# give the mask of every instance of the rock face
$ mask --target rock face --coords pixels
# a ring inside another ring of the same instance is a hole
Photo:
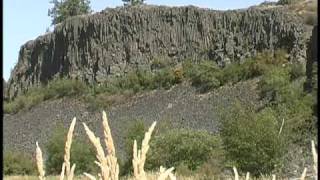
[[[3,88],[2,86],[3,92],[3,97],[7,96],[6,95],[5,93],[6,91],[6,82],[3,78]]]
[[[312,34],[307,44],[307,51],[306,56],[307,54],[306,71],[306,75],[307,77],[305,85],[305,89],[308,91],[312,91],[313,88],[317,88],[317,73],[318,55],[318,29],[317,31],[318,27],[317,25],[313,27]]]
[[[287,49],[293,58],[304,57],[304,44],[302,36],[302,25],[298,23],[297,18],[291,14],[287,14],[283,11],[276,9],[270,9],[260,10],[256,9],[225,11],[216,11],[191,7],[176,7],[172,8],[160,6],[142,6],[133,7],[124,7],[113,9],[108,9],[96,14],[72,18],[56,26],[55,30],[23,45],[20,50],[18,62],[13,71],[7,86],[7,97],[12,98],[31,87],[46,83],[56,77],[62,77],[77,78],[89,83],[94,82],[103,82],[114,76],[120,76],[136,68],[150,69],[152,62],[155,58],[170,58],[173,62],[178,63],[187,58],[194,60],[207,59],[213,60],[222,66],[228,63],[241,61],[245,58],[265,49]]]

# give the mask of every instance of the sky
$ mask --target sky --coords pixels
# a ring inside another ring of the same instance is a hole
[[[52,7],[49,0],[4,0],[3,3],[3,71],[3,77],[6,81],[9,79],[11,71],[17,62],[20,48],[23,44],[30,40],[32,40],[45,33],[46,29],[51,26],[51,19],[48,15],[48,9]],[[181,6],[192,5],[204,8],[208,8],[218,10],[237,9],[246,8],[250,6],[259,4],[265,0],[145,0],[145,4],[175,6]],[[94,12],[98,12],[108,7],[113,7],[122,6],[123,4],[121,0],[91,0],[91,7]],[[270,0],[275,1],[277,0]]]

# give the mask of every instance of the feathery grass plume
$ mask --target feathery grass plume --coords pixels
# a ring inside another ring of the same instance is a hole
[[[38,144],[38,142],[36,142],[36,156],[37,166],[39,174],[39,180],[45,180],[45,174],[43,162],[42,152]]]
[[[67,177],[67,180],[73,180],[74,175],[74,171],[76,166],[74,163],[71,169],[70,173]]]
[[[159,180],[164,180],[169,176],[170,179],[172,180],[176,179],[174,175],[173,176],[172,172],[174,169],[174,167],[172,167],[166,170],[166,169],[161,166],[160,167],[160,174],[158,178],[156,179]],[[170,175],[171,173],[171,177]]]
[[[173,175],[171,171],[169,174],[169,176],[170,180],[176,180],[176,176],[174,174]]]
[[[96,137],[92,131],[87,127],[85,123],[83,123],[86,132],[92,144],[95,146],[97,154],[96,156],[99,162],[95,161],[95,163],[100,167],[101,171],[101,178],[104,180],[118,180],[119,178],[119,166],[117,162],[117,159],[115,155],[115,149],[110,129],[108,123],[106,114],[103,110],[102,120],[103,119],[104,136],[105,136],[104,142],[105,142],[107,150],[107,155],[105,155],[105,153],[100,142],[100,139]],[[86,173],[86,176],[91,175]]]
[[[106,114],[104,110],[103,112],[102,118],[103,120],[103,126],[105,139],[104,140],[106,145],[107,151],[107,156],[106,156],[110,173],[111,179],[118,179],[119,173],[119,165],[118,165],[116,156],[115,152],[115,148],[112,137]]]
[[[318,162],[318,158],[317,151],[316,150],[314,141],[313,140],[311,141],[312,151],[314,164],[313,169],[314,167],[315,177],[317,180],[317,174]]]
[[[62,170],[60,176],[60,180],[63,180],[64,179],[65,169],[65,163],[63,163],[62,168]]]
[[[151,136],[156,124],[156,122],[154,122],[145,134],[144,138],[142,142],[141,150],[137,150],[137,144],[136,140],[134,140],[133,151],[133,161],[132,159],[134,174],[134,178],[138,180],[146,180],[146,175],[144,170],[144,166],[146,158],[146,155],[148,151],[149,147],[149,143]]]
[[[91,180],[96,180],[96,178],[92,175],[88,173],[84,172],[83,174]]]
[[[72,121],[67,135],[67,139],[65,145],[64,163],[65,165],[65,172],[68,180],[70,175],[71,174],[75,173],[74,172],[70,172],[70,153],[72,141],[73,136],[73,132],[75,127],[76,122],[76,118],[74,117]],[[63,168],[62,171],[64,171]]]
[[[284,123],[284,119],[283,117],[282,122],[278,135],[280,136],[281,133],[283,128]]]
[[[237,171],[236,167],[233,167],[233,169],[235,176],[235,180],[239,180],[239,175]]]
[[[249,180],[250,174],[251,173],[247,172],[245,180]]]
[[[304,170],[300,178],[300,180],[305,180],[307,169],[308,168],[304,168]]]
[[[95,146],[97,154],[96,156],[99,162],[102,175],[102,176],[104,180],[108,179],[109,176],[107,168],[107,164],[105,156],[105,154],[101,145],[100,140],[99,138],[95,137],[94,133],[89,129],[85,123],[83,123],[83,125],[85,129],[86,133],[88,136],[92,144]]]
[[[105,142],[107,149],[108,154],[116,155],[115,154],[115,149],[113,141],[111,134],[110,128],[108,124],[108,120],[106,114],[106,113],[107,112],[103,111],[103,126],[104,130]]]

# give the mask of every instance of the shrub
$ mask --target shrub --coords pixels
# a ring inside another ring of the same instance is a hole
[[[64,97],[81,95],[87,92],[88,88],[84,83],[79,80],[69,79],[58,79],[50,82],[47,87],[43,90],[45,95],[45,99],[56,98]]]
[[[54,98],[59,98],[67,96],[69,97],[71,96],[75,96],[84,94],[88,92],[88,87],[82,82],[77,80],[63,79],[56,79],[51,82],[46,86],[42,86],[29,89],[26,93],[15,98],[14,100],[7,102],[4,103],[4,112],[7,113],[17,113],[19,110],[24,109],[28,109],[38,104],[43,101]]]
[[[288,135],[290,142],[303,146],[307,146],[309,142],[305,140],[312,138],[311,137],[316,134],[317,121],[316,114],[317,112],[313,109],[317,104],[317,100],[316,95],[311,93],[309,94],[304,92],[303,87],[304,79],[298,79],[289,83],[279,91],[276,93],[282,98],[274,102],[272,107],[277,113],[279,117],[285,119],[287,125],[284,129]]]
[[[301,0],[279,0],[277,4],[282,5],[289,5],[294,4],[300,1]]]
[[[184,165],[188,167],[188,169],[192,170],[196,170],[198,168],[211,157],[214,156],[214,158],[221,159],[223,153],[221,147],[221,143],[219,137],[210,134],[204,131],[186,130],[181,130],[175,129],[159,135],[155,136],[153,141],[150,142],[150,152],[147,156],[146,168],[154,170],[159,168],[160,164],[166,167],[170,167],[172,166],[176,167]]]
[[[231,64],[222,69],[223,72],[222,73],[221,80],[223,84],[230,82],[234,83],[245,80],[261,75],[263,70],[261,69],[264,67],[259,66],[258,62],[257,62],[254,60],[248,59],[242,64]]]
[[[291,81],[303,76],[306,75],[306,70],[304,66],[302,64],[298,63],[294,63],[289,65],[289,69],[290,79]]]
[[[261,174],[270,174],[280,163],[281,158],[285,151],[284,138],[278,135],[281,124],[280,126],[273,110],[269,108],[264,109],[259,112],[255,112],[252,107],[249,106],[245,107],[237,102],[234,106],[229,109],[222,111],[219,125],[221,136],[228,161],[231,165],[235,166],[244,172],[249,172],[254,175],[257,176]]]
[[[138,149],[142,148],[141,147],[141,143],[144,137],[144,133],[146,132],[147,128],[142,120],[135,120],[131,122],[128,125],[125,137],[125,150],[127,157],[123,165],[120,169],[123,170],[119,173],[122,175],[124,175],[128,174],[133,171],[132,163],[133,153],[133,148],[132,150],[134,140],[136,140],[138,145]]]
[[[64,149],[67,130],[60,125],[53,131],[53,133],[46,145],[47,160],[46,161],[46,172],[49,174],[59,174],[61,171],[61,166],[64,161]],[[76,172],[77,174],[85,172],[97,172],[97,166],[93,163],[96,159],[95,154],[93,147],[86,145],[90,142],[86,142],[82,139],[74,137],[71,148],[71,155],[70,159],[71,163],[75,163],[77,167],[76,168]]]
[[[261,97],[270,97],[272,101],[280,101],[281,97],[281,91],[286,90],[284,87],[290,82],[290,77],[289,73],[288,68],[279,67],[275,67],[268,70],[265,75],[264,75],[259,83],[259,87],[261,91]]]
[[[160,71],[159,71],[155,74],[153,79],[154,83],[153,83],[155,87],[153,88],[161,88],[168,89],[175,84],[179,83],[178,79],[176,79],[176,77],[172,69],[168,68],[165,68]]]
[[[222,84],[221,83],[219,79],[221,79],[221,70],[214,62],[208,61],[202,61],[198,64],[193,64],[192,65],[190,61],[184,64],[185,73],[184,75],[191,80],[192,84],[193,85],[197,87],[200,91],[201,92],[205,92],[217,87],[218,87]]]
[[[17,151],[7,150],[5,150],[3,156],[4,154],[3,161],[3,171],[4,175],[34,175],[36,172],[36,164],[32,157],[29,155],[25,153]]]
[[[155,69],[159,69],[167,67],[170,65],[170,60],[168,58],[164,57],[158,57],[154,59],[151,64],[151,68],[152,70]]]
[[[173,72],[174,72],[175,80],[178,84],[179,83],[182,82],[184,77],[183,76],[183,68],[181,67],[177,67],[179,68],[175,68]]]

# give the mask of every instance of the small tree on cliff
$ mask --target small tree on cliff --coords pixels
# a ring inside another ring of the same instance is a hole
[[[131,5],[132,6],[142,4],[144,3],[144,0],[121,0],[123,1],[125,5]]]
[[[48,10],[48,16],[52,17],[52,25],[54,25],[59,23],[65,20],[69,17],[70,17],[83,14],[87,14],[91,12],[90,3],[90,1],[88,0],[51,0],[50,3],[54,5],[51,9]]]

